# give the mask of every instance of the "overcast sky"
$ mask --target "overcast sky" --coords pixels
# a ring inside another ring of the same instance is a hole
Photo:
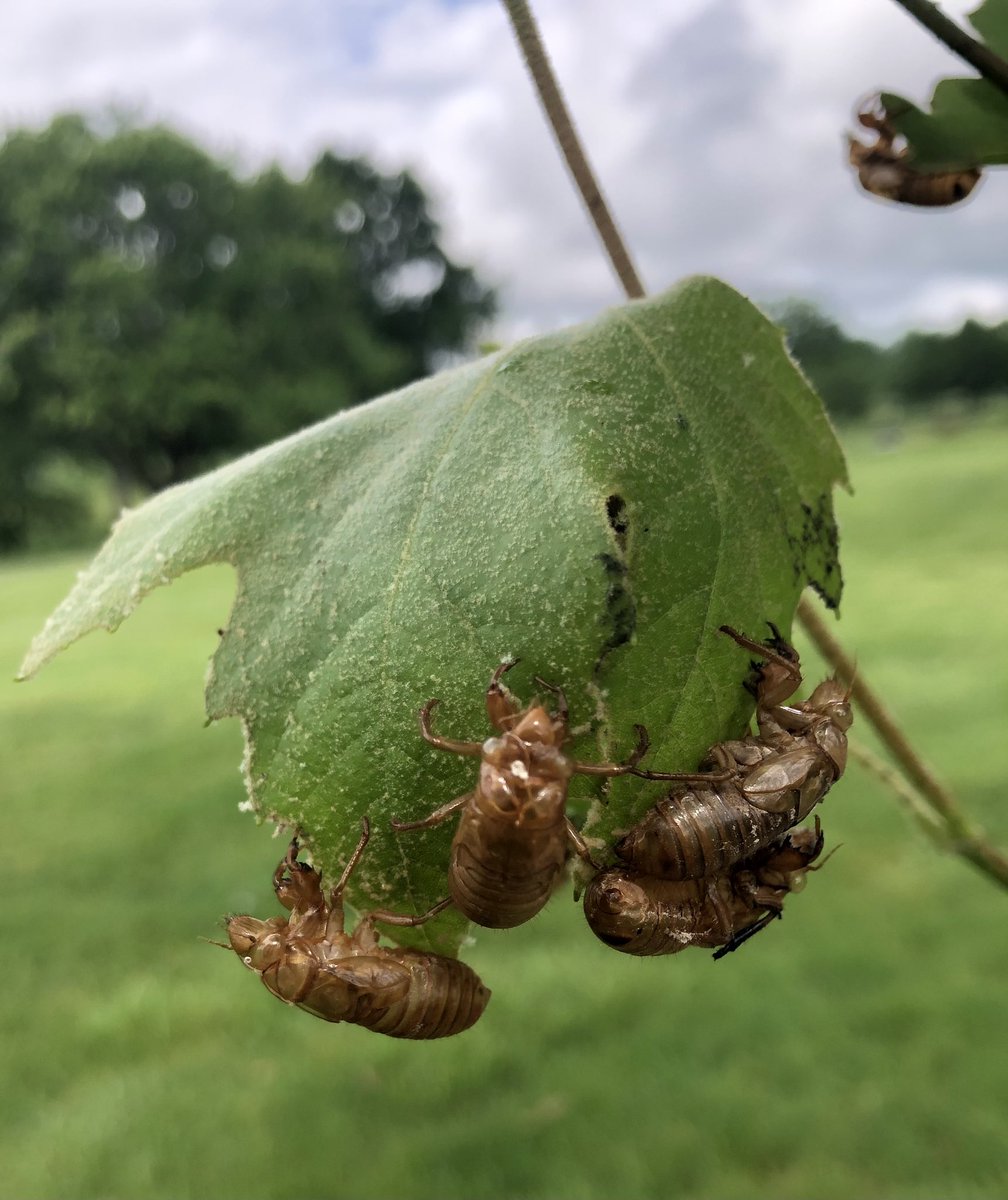
[[[1008,318],[1008,171],[993,171],[964,206],[930,213],[877,202],[860,192],[845,161],[844,136],[857,98],[882,86],[923,101],[939,74],[970,72],[888,0],[540,0],[535,11],[588,148],[649,291],[696,272],[716,273],[759,301],[799,295],[814,299],[855,333],[886,340],[908,326],[944,328],[971,314],[988,320]],[[120,105],[147,119],[163,119],[250,171],[275,158],[293,173],[302,172],[322,147],[369,156],[386,169],[410,168],[432,195],[450,252],[500,289],[499,337],[555,329],[621,299],[545,127],[498,0],[115,0],[6,0],[0,54],[0,125],[43,125],[56,111]],[[944,8],[955,17],[974,4],[948,2]]]

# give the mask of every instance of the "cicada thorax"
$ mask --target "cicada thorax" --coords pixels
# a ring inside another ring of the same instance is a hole
[[[815,716],[809,731],[809,736],[832,765],[835,779],[840,777],[845,770],[847,758],[847,733],[853,720],[848,689],[835,679],[828,679],[820,683],[807,700],[800,707]]]
[[[359,990],[336,984],[335,976],[326,969],[325,963],[335,961],[330,947],[314,946],[298,937],[288,937],[283,941],[282,954],[269,954],[269,961],[261,966],[262,958],[253,954],[250,967],[259,970],[264,986],[277,998],[285,1003],[302,1009],[331,1022],[352,1021]]]
[[[795,809],[794,823],[802,821],[823,798],[845,769],[847,756],[847,731],[853,723],[848,690],[836,679],[828,679],[819,684],[807,700],[796,705],[757,710],[761,728],[776,731],[765,736],[764,743],[770,751],[759,763],[745,769],[740,776],[740,787],[745,798],[758,807],[777,810]]]

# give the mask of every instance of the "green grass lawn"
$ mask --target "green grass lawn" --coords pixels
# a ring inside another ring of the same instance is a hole
[[[524,1198],[666,1197],[695,1198],[1004,1197],[1008,1192],[1008,1070],[1005,1066],[1008,896],[966,864],[927,843],[888,794],[854,766],[822,808],[829,843],[844,845],[778,924],[722,964],[699,952],[649,962],[618,956],[593,940],[566,894],[529,927],[481,935],[466,955],[496,994],[485,1017],[469,1034],[439,1043],[399,1043],[354,1027],[331,1026],[277,1004],[231,955],[208,945],[226,911],[274,912],[269,878],[282,846],[243,814],[238,726],[203,727],[201,682],[230,601],[231,574],[223,568],[200,572],[152,596],[114,637],[92,634],[26,685],[0,687],[0,766],[7,850],[0,908],[5,965],[0,1106],[0,1196],[60,1198]],[[841,634],[973,815],[1008,844],[1008,534],[1008,431],[994,426],[940,438],[921,431],[888,453],[856,434],[850,454],[856,496],[840,498],[847,589]],[[10,678],[29,639],[70,585],[79,561],[53,560],[0,567],[0,664]]]

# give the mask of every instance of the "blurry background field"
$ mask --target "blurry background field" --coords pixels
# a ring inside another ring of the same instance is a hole
[[[594,941],[566,892],[531,926],[504,933],[482,932],[467,956],[496,994],[482,1022],[466,1035],[438,1044],[401,1044],[352,1027],[332,1027],[277,1004],[231,955],[208,945],[226,911],[274,912],[269,878],[282,846],[239,812],[241,736],[235,723],[202,729],[201,678],[230,604],[231,574],[222,568],[201,572],[151,597],[113,639],[93,634],[26,685],[0,688],[6,859],[0,919],[5,963],[0,1106],[0,1195],[15,1197],[567,1197],[1003,1197],[1008,1191],[1005,1139],[1008,1081],[1003,1059],[1008,948],[1005,894],[957,857],[939,854],[875,781],[854,765],[821,810],[829,844],[844,846],[768,932],[719,965],[700,951],[648,962],[621,957]],[[1008,741],[1003,734],[1008,702],[1007,422],[992,408],[978,424],[853,432],[847,439],[855,497],[840,497],[847,589],[841,633],[881,692],[994,838],[1008,843]],[[0,565],[3,602],[0,649],[6,677],[84,559],[34,559]],[[822,672],[806,658],[807,679]]]

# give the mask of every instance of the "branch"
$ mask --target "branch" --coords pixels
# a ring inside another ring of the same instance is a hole
[[[797,610],[798,619],[825,658],[841,677],[854,680],[852,694],[861,712],[914,784],[921,798],[935,811],[948,831],[951,848],[1008,888],[1008,858],[988,843],[982,831],[966,822],[953,795],[947,790],[916,750],[853,662],[827,628],[810,601],[802,597]],[[630,256],[601,193],[551,67],[527,0],[503,0],[545,114],[584,202],[628,298],[641,298],[645,293]],[[946,25],[959,34],[959,42],[970,42],[987,62],[997,62],[1004,71],[1004,85],[969,58],[987,78],[1008,90],[1008,66],[922,0],[896,0],[959,54],[963,48],[948,41]],[[930,18],[941,24],[942,33],[925,19],[925,9]],[[895,789],[905,801],[906,789]]]
[[[923,830],[941,850],[956,852],[1004,886],[1008,886],[1008,859],[988,843],[983,832],[975,828],[955,837],[946,824],[901,774],[859,743],[851,741],[849,746],[850,755],[894,792]]]
[[[975,68],[981,76],[1008,96],[1008,62],[992,51],[987,46],[973,38],[928,0],[894,0],[949,49]]]
[[[989,843],[984,831],[970,824],[963,814],[955,797],[938,778],[929,765],[915,749],[893,715],[828,628],[810,601],[804,596],[798,606],[799,620],[824,658],[834,667],[840,677],[852,681],[851,692],[860,712],[873,727],[923,801],[938,815],[947,835],[947,843],[957,852],[1008,888],[1008,858]],[[887,774],[876,770],[883,780],[893,785]],[[906,790],[894,788],[905,801]]]
[[[850,738],[848,745],[849,757],[873,775],[896,795],[903,803],[906,809],[926,834],[944,849],[948,849],[949,841],[944,823],[922,799],[920,795],[900,773],[857,740]]]
[[[957,803],[926,762],[918,755],[893,716],[841,645],[833,635],[809,599],[802,596],[798,609],[799,620],[822,655],[843,680],[853,680],[851,693],[860,710],[874,727],[908,778],[948,824],[959,820]]]
[[[548,122],[616,274],[628,297],[632,299],[642,298],[646,293],[586,156],[543,45],[534,16],[525,0],[503,0],[509,18]]]

